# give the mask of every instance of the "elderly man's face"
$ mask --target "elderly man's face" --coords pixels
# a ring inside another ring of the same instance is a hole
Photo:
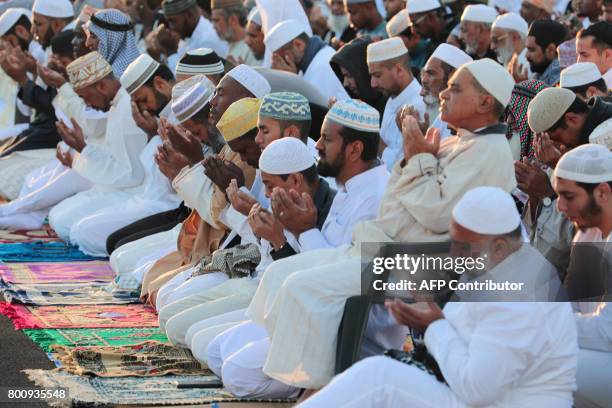
[[[231,26],[226,12],[222,9],[214,9],[211,13],[211,21],[215,30],[220,38],[230,42],[234,35],[234,32]]]
[[[512,37],[509,31],[496,27],[491,30],[491,38],[490,47],[496,54],[498,59],[502,64],[506,64],[511,58],[514,52],[512,41]]]
[[[600,51],[597,47],[593,46],[593,41],[594,37],[590,36],[580,37],[576,43],[576,51],[578,58],[577,57],[578,62],[591,62],[598,66],[600,73],[605,74],[608,70],[612,68],[612,48],[604,49]]]
[[[521,5],[520,12],[521,17],[526,20],[527,23],[530,24],[534,21],[538,19],[542,13],[542,10],[535,6],[530,3],[523,1]]]
[[[562,212],[573,224],[577,228],[584,231],[589,228],[595,227],[601,223],[602,213],[602,209],[596,201],[594,195],[588,192],[574,181],[554,177],[553,182],[553,187],[558,196],[556,203],[558,211]]]
[[[258,126],[258,132],[255,138],[255,142],[261,150],[262,152],[270,143],[283,137],[281,130],[280,122],[278,120],[268,117],[259,115],[258,118],[257,128]]]
[[[335,15],[341,15],[345,14],[345,12],[343,0],[327,0],[328,5],[332,14]]]
[[[404,0],[383,0],[383,4],[386,12],[387,14],[387,20],[388,20],[394,16],[406,7],[406,1]]]
[[[421,72],[421,76],[422,88],[420,94],[427,105],[434,106],[439,103],[439,95],[441,91],[445,89],[447,85],[446,76],[441,61],[437,58],[430,58]]]
[[[472,74],[466,68],[460,68],[449,79],[447,88],[440,93],[440,114],[442,120],[457,128],[462,128],[465,123],[480,115],[477,109],[480,102],[479,98],[481,94],[475,85],[475,80]]]
[[[244,41],[251,50],[256,59],[263,59],[265,52],[264,35],[263,31],[260,26],[256,24],[251,21],[246,24],[245,35]]]
[[[463,41],[466,47],[466,53],[471,54],[476,54],[478,48],[480,37],[482,34],[483,28],[483,24],[469,21],[462,21],[460,24],[460,37]]]

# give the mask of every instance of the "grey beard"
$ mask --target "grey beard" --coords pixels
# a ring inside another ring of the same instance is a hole
[[[327,23],[330,30],[332,31],[338,36],[342,35],[342,34],[349,25],[349,17],[345,14],[339,15],[335,15],[331,14],[327,19]]]
[[[515,51],[511,48],[506,46],[507,47],[500,48],[496,50],[497,58],[499,62],[506,66],[512,57]]]

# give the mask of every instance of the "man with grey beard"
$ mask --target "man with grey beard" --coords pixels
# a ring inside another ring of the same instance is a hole
[[[440,119],[438,110],[440,101],[439,97],[439,93],[446,88],[448,79],[460,66],[468,62],[473,61],[471,57],[458,48],[449,44],[443,43],[438,46],[421,71],[421,76],[422,88],[420,93],[426,106],[427,112],[424,120],[423,127],[431,122],[431,127],[440,129],[441,140],[451,135],[451,131],[445,122]]]
[[[331,12],[327,19],[327,24],[329,28],[334,34],[330,45],[338,50],[341,46],[355,38],[356,32],[350,25],[349,18],[344,7],[343,0],[326,0],[329,8]]]
[[[507,13],[497,17],[492,26],[490,41],[490,48],[497,54],[497,60],[509,69],[510,65],[514,63],[522,66],[522,70],[529,70],[529,64],[526,58],[527,51],[525,46],[528,32],[528,24],[521,16],[515,13]]]

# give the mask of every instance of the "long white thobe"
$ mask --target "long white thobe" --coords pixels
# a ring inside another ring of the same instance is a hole
[[[497,186],[510,193],[516,186],[512,156],[505,135],[505,128],[499,125],[471,132],[460,129],[458,137],[451,137],[444,141],[437,156],[427,153],[416,154],[403,167],[397,163],[391,176],[376,219],[358,224],[354,229],[352,247],[312,251],[274,262],[265,272],[248,310],[249,317],[257,323],[265,326],[270,336],[271,342],[264,372],[272,378],[300,387],[320,388],[333,377],[336,337],[347,297],[361,294],[361,271],[359,247],[362,242],[431,242],[447,240],[452,209],[465,191],[482,185]]]
[[[70,233],[71,240],[79,245],[80,250],[85,253],[96,256],[107,256],[106,241],[110,234],[138,220],[148,216],[175,208],[179,205],[181,200],[174,191],[168,179],[161,172],[155,161],[155,155],[162,142],[160,136],[155,136],[149,142],[140,155],[140,160],[145,172],[142,187],[122,201],[99,211],[81,220],[72,227]]]
[[[404,155],[403,150],[403,137],[396,123],[396,113],[405,105],[412,105],[420,114],[422,118],[426,111],[426,107],[420,94],[421,90],[421,86],[417,80],[413,79],[410,84],[403,89],[400,94],[394,97],[390,97],[387,101],[383,115],[381,124],[380,135],[386,147],[382,155],[382,161],[386,164],[388,169],[391,170],[394,164],[402,159]]]
[[[180,40],[177,52],[168,57],[168,65],[175,73],[178,62],[187,51],[189,51],[200,48],[209,48],[214,50],[220,58],[224,58],[227,56],[228,48],[229,47],[226,41],[222,40],[218,35],[211,22],[203,16],[200,16],[198,23],[196,27],[189,38]]]
[[[81,192],[63,201],[54,207],[49,214],[49,221],[51,225],[61,238],[68,241],[71,227],[84,218],[108,206],[115,205],[135,193],[142,191],[142,184],[145,172],[139,157],[147,142],[147,138],[144,132],[135,124],[131,111],[131,100],[129,94],[121,87],[111,102],[103,145],[87,144],[80,153],[75,154],[72,167],[78,174],[92,182],[94,187],[89,190]],[[74,93],[71,89],[62,87],[59,92]]]
[[[438,364],[448,386],[421,369],[386,357],[374,357],[359,362],[337,377],[326,387],[304,402],[300,407],[338,407],[342,406],[427,408],[448,407],[464,408],[477,406],[496,407],[572,408],[572,391],[575,387],[576,357],[577,349],[576,330],[571,318],[571,307],[566,303],[469,303],[448,303],[444,308],[444,318],[430,324],[425,333],[425,345]]]

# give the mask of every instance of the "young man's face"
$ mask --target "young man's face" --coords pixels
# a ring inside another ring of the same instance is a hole
[[[244,41],[251,50],[256,59],[260,60],[263,59],[265,52],[264,35],[263,31],[260,26],[250,21],[246,25]]]
[[[371,87],[377,90],[387,96],[397,96],[401,91],[398,81],[395,75],[395,66],[390,66],[385,62],[376,62],[368,64],[368,69],[371,76]]]
[[[163,109],[168,102],[167,98],[166,98],[152,86],[140,86],[131,96],[132,100],[138,107],[141,112],[146,110],[153,116],[157,116]]]
[[[527,38],[526,47],[527,51],[526,53],[526,57],[529,63],[531,71],[537,73],[542,74],[550,64],[551,61],[548,59],[544,51],[536,42],[534,36],[530,36]]]
[[[32,18],[31,33],[33,36],[40,44],[43,48],[47,48],[50,44],[51,39],[54,35],[53,31],[51,27],[51,18],[41,15],[37,13],[33,13]]]
[[[600,73],[605,74],[608,70],[612,68],[612,48],[604,49],[600,51],[598,48],[593,46],[593,36],[587,36],[585,37],[581,37],[577,39],[576,44],[577,62],[591,62],[598,66]]]
[[[344,154],[346,150],[343,137],[340,133],[342,126],[326,118],[322,125],[320,138],[317,140],[316,146],[319,156],[319,160],[317,166],[318,173],[324,177],[337,177],[340,173],[345,163],[345,158]]]
[[[280,122],[278,120],[268,117],[259,115],[258,120],[258,132],[255,138],[255,142],[262,152],[271,142],[279,139],[283,136],[281,130]]]
[[[597,204],[593,195],[573,181],[555,177],[553,181],[553,187],[558,196],[556,205],[558,210],[564,214],[574,225],[577,229],[584,230],[594,227],[600,224],[602,213],[601,207]]]

